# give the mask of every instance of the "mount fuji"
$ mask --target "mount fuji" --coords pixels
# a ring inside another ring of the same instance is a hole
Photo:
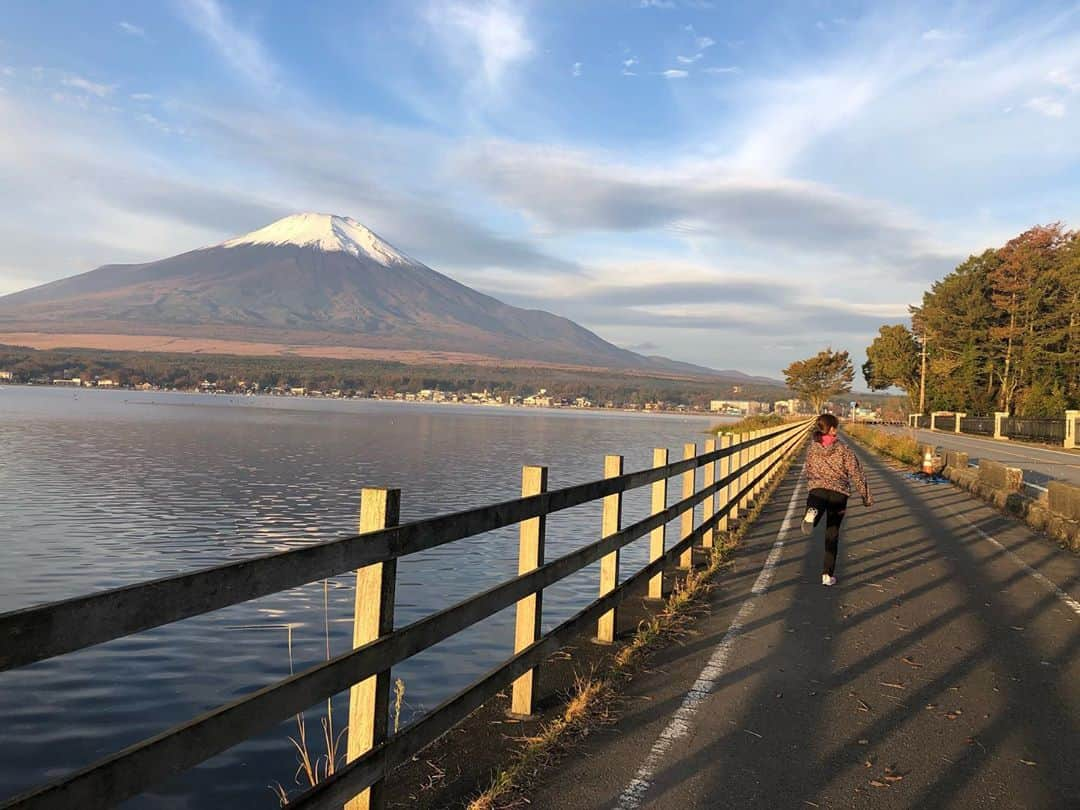
[[[230,344],[271,346],[287,352],[302,347],[307,355],[341,356],[330,349],[371,350],[390,359],[394,351],[450,353],[501,363],[520,361],[712,376],[719,372],[623,350],[568,319],[542,311],[516,308],[461,284],[401,252],[354,219],[327,214],[303,213],[286,217],[260,229],[215,245],[146,264],[111,265],[0,298],[0,342],[11,342],[12,333],[62,334],[66,346],[102,347],[102,337],[138,336],[181,339],[188,347],[201,340],[213,343],[219,353],[231,353]],[[744,375],[722,371],[724,377]]]

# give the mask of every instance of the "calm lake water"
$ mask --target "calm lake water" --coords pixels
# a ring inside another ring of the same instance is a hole
[[[317,542],[355,531],[361,486],[401,487],[403,522],[518,496],[522,464],[547,464],[552,489],[602,477],[604,454],[622,453],[628,471],[651,466],[651,448],[665,445],[679,458],[683,442],[705,440],[706,418],[389,403],[0,387],[0,612]],[[291,665],[299,670],[325,657],[327,619],[334,655],[350,644],[354,577],[346,575],[328,582],[326,611],[320,582],[0,675],[0,720],[5,744],[0,759],[0,800],[64,773],[288,675]],[[293,791],[296,760],[288,739],[296,725],[284,722],[278,729],[226,752],[125,807],[274,808],[278,802],[267,786],[277,781]],[[517,530],[513,527],[400,560],[395,623],[402,626],[516,574]],[[402,724],[422,713],[503,659],[512,651],[512,608],[397,667],[393,674],[407,684]],[[547,555],[551,559],[599,536],[599,503],[548,518]],[[595,565],[544,593],[545,625],[550,628],[595,597],[598,575]],[[625,501],[624,525],[648,514],[647,487]],[[624,551],[624,574],[647,560],[647,536]],[[318,737],[325,706],[308,713],[309,738]],[[343,727],[348,702],[340,697],[334,704],[335,725]]]

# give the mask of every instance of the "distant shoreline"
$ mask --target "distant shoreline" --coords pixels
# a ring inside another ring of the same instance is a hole
[[[633,416],[645,418],[691,418],[714,422],[735,422],[745,417],[699,411],[651,410],[620,408],[561,406],[555,407],[463,402],[412,401],[377,397],[330,397],[259,394],[216,393],[174,389],[160,389],[140,390],[129,388],[69,387],[39,384],[0,382],[0,391],[7,389],[26,389],[96,395],[132,395],[141,398],[157,395],[195,397],[203,398],[204,403],[189,403],[210,405],[214,400],[235,400],[239,402],[254,400],[261,402],[290,403],[376,403],[395,406],[422,407],[443,409],[456,408],[534,414],[549,414],[553,413]],[[130,404],[182,407],[180,402],[139,402]],[[291,410],[314,410],[300,407]]]

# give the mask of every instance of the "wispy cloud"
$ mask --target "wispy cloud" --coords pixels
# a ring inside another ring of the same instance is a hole
[[[1051,71],[1047,75],[1047,81],[1053,85],[1063,88],[1069,92],[1073,92],[1080,91],[1080,80],[1069,71],[1064,69],[1056,69]]]
[[[661,73],[662,76],[669,79],[678,79],[685,78],[689,75],[688,71],[680,69],[667,69]]]
[[[736,66],[716,66],[712,67],[707,67],[703,69],[704,73],[715,75],[740,73],[741,69]]]
[[[674,0],[640,0],[639,7],[644,8],[673,9],[676,7]]]
[[[120,30],[129,35],[140,37],[145,37],[146,35],[144,28],[126,21],[120,21],[117,25]]]
[[[75,75],[70,75],[61,78],[61,84],[67,87],[79,90],[98,97],[103,98],[111,94],[115,90],[115,85],[105,84],[91,81],[82,77]]]
[[[233,21],[223,5],[216,0],[180,0],[180,6],[188,23],[212,45],[226,62],[246,79],[265,91],[275,91],[278,86],[278,70],[259,39],[254,33],[244,30]]]
[[[535,49],[527,28],[526,20],[520,5],[500,0],[465,2],[461,0],[436,0],[428,6],[426,19],[430,28],[462,71],[473,74],[478,64],[484,83],[488,89],[499,88],[509,70],[531,57]]]
[[[704,51],[714,46],[716,42],[712,37],[700,35],[692,24],[683,25],[683,29],[692,36],[695,48],[699,51]]]
[[[691,56],[678,55],[676,58],[680,63],[685,64],[692,64],[696,62],[701,59],[703,55],[702,52]]]
[[[153,95],[149,93],[133,93],[129,96],[132,100],[141,102],[150,101],[154,99]]]
[[[639,62],[639,60],[635,58],[630,58],[623,60],[622,74],[628,76],[636,76],[637,74],[633,69]]]
[[[581,62],[575,62],[572,67],[571,73],[573,77],[578,77],[582,75],[582,68],[583,66]]]
[[[938,246],[928,232],[911,217],[872,200],[841,194],[822,185],[791,180],[759,179],[727,172],[722,164],[701,162],[685,165],[652,165],[644,167],[606,163],[596,155],[568,150],[532,148],[501,142],[493,142],[462,157],[461,173],[546,228],[556,231],[665,231],[679,238],[735,239],[757,249],[780,248],[805,254],[840,255],[909,276],[925,277],[946,269],[956,256]]]
[[[1030,99],[1025,103],[1025,107],[1050,118],[1064,118],[1066,111],[1065,105],[1062,101],[1046,96],[1039,96]]]

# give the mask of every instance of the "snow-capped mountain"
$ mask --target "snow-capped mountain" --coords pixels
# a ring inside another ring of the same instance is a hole
[[[348,253],[356,257],[364,257],[388,267],[395,263],[418,263],[397,250],[376,234],[352,218],[320,213],[301,213],[282,218],[261,229],[223,242],[220,246],[228,248],[249,245],[263,245],[309,247],[328,252],[338,251]]]
[[[709,376],[742,381],[751,379],[738,372],[722,372],[621,349],[566,318],[542,311],[516,308],[459,283],[404,254],[353,218],[317,213],[299,213],[212,246],[146,264],[111,265],[0,298],[0,336],[40,333],[62,339],[65,346],[131,346],[131,336],[154,336],[152,343],[159,352],[181,337],[187,350],[246,354],[302,351],[307,356],[345,357],[375,349],[379,358],[393,359],[398,351],[444,354],[447,362],[528,362],[631,370],[675,376]]]
[[[546,312],[513,307],[459,283],[402,253],[354,219],[326,214],[304,213],[286,217],[258,230],[212,246],[146,264],[112,265],[0,298],[0,333],[40,332],[64,335],[75,347],[81,335],[105,336],[150,335],[214,341],[214,351],[228,351],[227,340],[292,348],[331,347],[466,353],[501,361],[520,361],[659,370],[665,362],[621,349],[571,321]],[[670,363],[665,370],[682,375],[689,372]]]

